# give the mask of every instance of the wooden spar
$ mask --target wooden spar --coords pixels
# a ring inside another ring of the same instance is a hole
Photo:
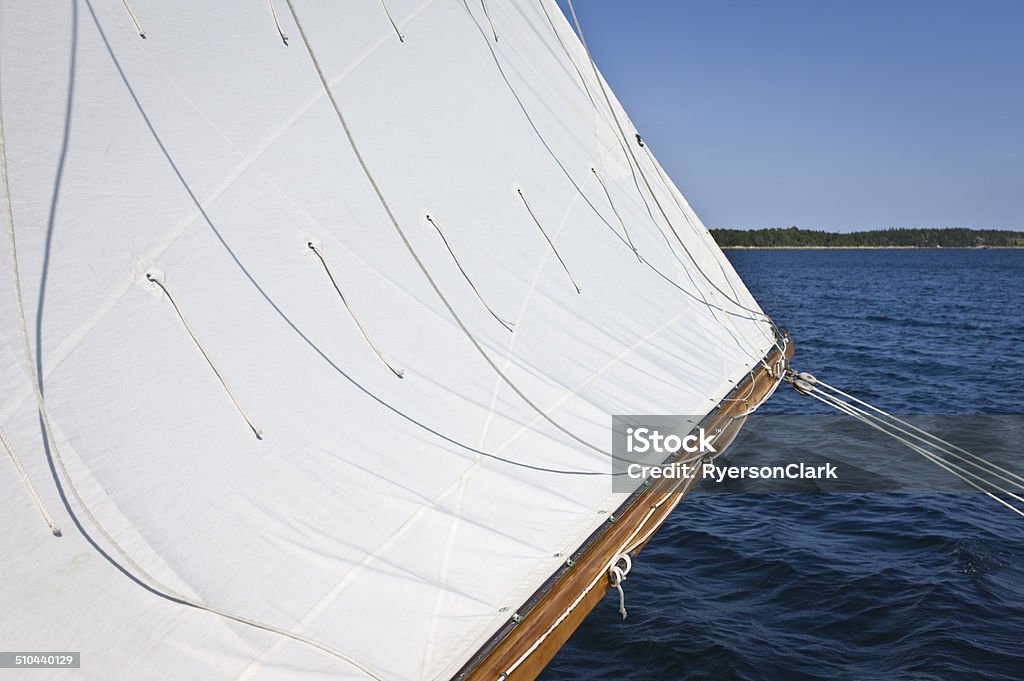
[[[667,478],[653,480],[650,487],[629,497],[615,513],[612,522],[605,523],[583,546],[573,559],[549,580],[517,613],[517,617],[500,630],[454,678],[459,681],[530,681],[536,678],[589,613],[611,588],[607,573],[610,564],[623,546],[635,546],[628,555],[635,556],[664,522],[689,490],[676,491],[681,481]],[[775,388],[782,370],[793,356],[793,342],[786,336],[785,352],[775,348],[764,359],[775,375],[762,365],[753,370],[701,424],[706,431],[723,430],[715,441],[730,443],[743,424],[743,414],[761,404]],[[657,503],[671,495],[665,503]]]

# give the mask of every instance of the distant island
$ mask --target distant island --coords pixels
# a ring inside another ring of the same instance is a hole
[[[926,229],[905,228],[838,233],[798,228],[794,226],[787,228],[755,229],[747,230],[723,229],[710,229],[711,233],[720,247],[725,248],[1024,248],[1024,232],[1003,230],[983,230],[960,228]]]

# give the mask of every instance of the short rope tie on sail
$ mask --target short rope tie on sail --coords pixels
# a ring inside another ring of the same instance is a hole
[[[399,29],[397,24],[391,14],[389,10],[387,5],[386,0],[381,0],[381,3],[386,14],[392,26],[400,41],[400,42],[404,43],[404,35]]]
[[[498,35],[496,32],[495,27],[490,14],[487,2],[487,0],[481,0],[481,4],[486,18],[490,27],[494,41],[498,43]]]
[[[127,0],[121,0],[126,10],[135,26],[138,33],[141,38],[145,39],[147,38],[146,33],[132,9]]]
[[[263,440],[262,431],[247,414],[231,389],[224,376],[214,363],[209,353],[203,345],[187,320],[183,312],[166,286],[161,280],[150,273],[146,273],[146,279],[160,288],[166,296],[193,342],[204,358],[209,366],[216,376],[238,412],[249,426],[258,440]]]
[[[618,609],[624,621],[627,617],[627,611],[625,607],[625,595],[622,587],[622,583],[631,570],[632,565],[631,556],[627,553],[622,553],[617,555],[612,562],[608,571],[610,587],[618,590],[620,603]],[[618,566],[622,563],[623,567]]]
[[[23,484],[53,535],[57,537],[61,537],[62,533],[59,527],[53,519],[30,479],[18,455],[2,430],[0,430],[0,441],[7,451],[21,479]]]
[[[578,294],[581,294],[581,289],[574,279],[565,262],[560,255],[555,245],[544,229],[531,207],[525,195],[522,190],[517,188],[517,192],[524,204],[529,214],[551,248],[566,274],[575,288]]]
[[[898,441],[957,478],[1024,518],[1024,510],[996,495],[997,492],[1011,498],[1024,508],[1024,477],[968,451],[818,379],[812,374],[789,369],[783,380],[791,384],[798,393],[811,397]]]
[[[338,295],[364,339],[382,362],[400,379],[404,377],[404,370],[395,367],[387,360],[382,352],[372,340],[346,297],[342,291],[335,277],[324,256],[312,241],[308,241],[307,246],[317,257],[321,263],[333,286]]]
[[[289,39],[282,27],[274,4],[274,0],[268,0],[268,1],[277,30],[282,41],[285,46],[288,46]]]
[[[624,221],[618,211],[607,187],[603,179],[594,167],[591,170],[597,180],[603,191],[613,212],[621,226],[626,239],[629,246],[636,256],[639,262],[644,262],[632,240]]]
[[[510,332],[514,331],[514,323],[503,318],[495,312],[485,300],[463,267],[452,249],[439,224],[430,214],[425,216],[427,221],[435,228],[463,276],[477,297],[490,314]]]

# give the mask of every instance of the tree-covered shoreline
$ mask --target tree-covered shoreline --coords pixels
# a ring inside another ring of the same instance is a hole
[[[710,229],[711,233],[720,247],[725,248],[1024,248],[1024,232],[1004,230],[983,230],[963,228],[924,229],[905,228],[837,233],[793,227],[785,228],[740,230],[730,229]]]

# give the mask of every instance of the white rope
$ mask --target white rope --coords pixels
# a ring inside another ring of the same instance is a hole
[[[387,5],[386,0],[381,0],[381,3],[386,14],[392,26],[400,41],[400,42],[404,43],[404,35],[399,29],[389,10]]]
[[[467,282],[480,301],[490,314],[510,332],[513,332],[514,323],[506,320],[497,314],[484,299],[482,295],[474,284],[454,253],[438,222],[429,215],[426,215],[426,220],[434,226],[460,271]]]
[[[312,242],[307,242],[307,247],[318,257],[334,288],[352,319],[366,342],[382,362],[400,379],[404,377],[404,370],[397,368],[388,361],[376,344],[372,341],[363,325],[341,289],[332,271],[323,255]]]
[[[321,642],[296,632],[230,612],[207,604],[178,592],[152,576],[122,547],[95,515],[81,494],[68,470],[59,448],[38,376],[33,369],[33,359],[19,274],[15,232],[11,205],[4,139],[2,107],[0,110],[0,177],[3,187],[5,215],[10,251],[12,275],[25,363],[29,371],[37,407],[59,476],[63,479],[67,489],[89,522],[128,567],[118,566],[134,579],[164,597],[188,606],[265,631],[291,639],[322,651],[351,665],[378,681],[384,681],[383,678],[350,656]]]
[[[262,431],[247,414],[231,389],[222,373],[218,370],[211,357],[188,322],[183,312],[168,289],[162,281],[150,273],[146,273],[147,280],[159,287],[167,297],[172,306],[187,332],[226,392],[238,412],[249,426],[258,439],[262,439]]]
[[[747,306],[733,298],[705,273],[679,234],[661,203],[654,192],[634,153],[612,103],[608,93],[589,48],[586,43],[572,0],[568,0],[568,5],[575,24],[577,33],[588,59],[604,99],[620,135],[625,142],[625,147],[628,151],[629,156],[636,165],[639,175],[668,227],[671,232],[699,274],[718,292],[737,307],[755,315],[770,324],[778,337],[777,327],[771,317],[762,311]]]
[[[497,364],[471,332],[432,276],[398,221],[364,159],[312,47],[296,11],[293,0],[286,0],[289,9],[309,57],[345,135],[362,170],[395,232],[433,290],[458,327],[481,357],[510,389],[543,419],[553,427],[582,445],[608,458],[616,459],[612,452],[585,439],[556,420],[526,394]]]
[[[610,193],[602,178],[595,168],[591,168],[592,172],[600,185],[608,201],[612,211],[622,228],[626,239],[630,247],[636,256],[639,262],[644,262],[632,240],[625,224],[615,205]]]
[[[139,21],[129,4],[127,0],[122,0],[122,2],[136,28],[138,33],[141,38],[146,39],[146,34]]]
[[[555,245],[543,227],[533,211],[521,188],[516,190],[522,200],[528,212],[556,256],[556,257],[579,295],[582,291],[574,279],[565,262],[560,255]]]
[[[48,511],[45,505],[31,481],[29,476],[13,447],[2,430],[0,430],[0,441],[7,451],[21,479],[23,484],[53,535],[57,537],[63,536],[61,530]]]
[[[22,299],[18,263],[12,204],[11,199],[3,124],[2,101],[0,99],[0,180],[3,186],[4,215],[7,232],[12,282],[16,296],[19,325],[23,335],[29,372],[34,379],[35,375],[32,371],[31,349],[28,343],[27,324]],[[61,536],[61,530],[52,518],[38,494],[12,445],[0,429],[0,438],[22,480],[23,484],[52,532],[56,536]]]
[[[289,38],[282,28],[276,8],[274,4],[274,0],[268,0],[268,1],[273,18],[280,37],[285,46],[288,46]]]
[[[481,0],[481,4],[486,18],[490,27],[494,41],[498,43],[498,35],[496,32],[489,10],[487,3],[487,0]]]
[[[622,584],[632,567],[632,562],[629,553],[621,553],[614,558],[608,572],[609,578],[610,586],[618,591],[620,600],[619,611],[624,621],[627,617],[627,611],[625,607],[625,596]],[[624,562],[624,567],[619,567],[620,562]]]

